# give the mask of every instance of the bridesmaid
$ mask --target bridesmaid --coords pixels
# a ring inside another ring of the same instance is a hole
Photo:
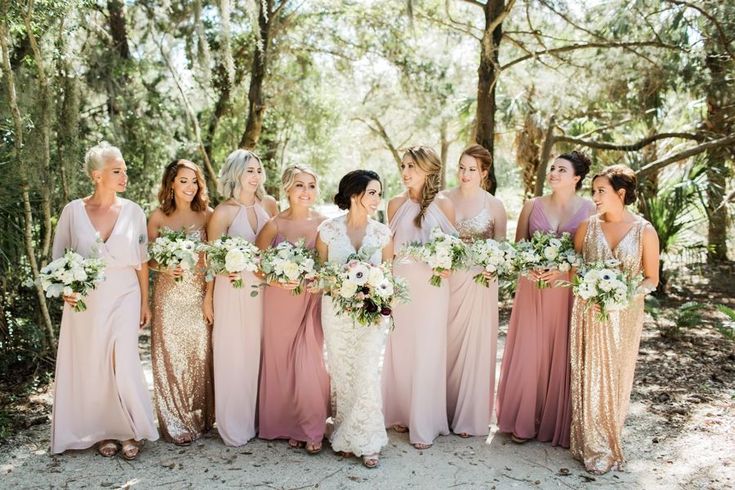
[[[264,318],[259,403],[259,437],[266,439],[288,439],[290,447],[306,447],[306,451],[313,455],[321,451],[328,414],[330,390],[329,380],[323,360],[324,339],[321,323],[321,296],[308,290],[298,295],[291,294],[297,284],[282,284],[272,283],[264,291]],[[286,168],[282,176],[282,186],[290,207],[278,214],[265,225],[255,241],[258,247],[264,250],[283,241],[295,242],[304,238],[307,247],[314,249],[319,224],[326,218],[312,209],[318,193],[317,174],[305,165],[292,165]]]
[[[498,322],[498,283],[494,279],[488,288],[474,282],[473,278],[481,269],[457,271],[449,278],[450,296],[449,310],[447,372],[447,413],[451,430],[462,437],[477,436],[486,436],[489,432],[493,408]],[[467,148],[460,157],[458,168],[459,186],[444,193],[454,204],[459,235],[465,242],[487,239],[505,240],[507,219],[505,208],[500,200],[486,191],[489,187],[488,172],[492,164],[492,155],[483,147],[476,144]]]
[[[499,432],[511,433],[513,442],[522,443],[531,438],[569,448],[570,401],[569,396],[569,364],[568,335],[572,300],[571,289],[552,285],[557,280],[569,280],[569,274],[556,271],[530,273],[531,278],[519,277],[502,363],[496,406]],[[594,212],[593,202],[575,195],[590,168],[590,161],[584,154],[576,151],[558,156],[549,169],[547,181],[551,189],[551,195],[528,200],[520,213],[516,234],[516,241],[529,238],[537,230],[559,235],[563,232],[574,233],[579,224]],[[534,282],[539,279],[549,281],[552,286],[540,290]]]
[[[151,400],[145,382],[138,352],[138,330],[147,325],[151,316],[148,300],[147,236],[145,214],[136,203],[116,196],[127,187],[126,165],[118,148],[103,142],[88,151],[85,157],[86,169],[95,186],[91,196],[73,201],[66,205],[59,219],[53,246],[53,259],[61,257],[68,248],[85,257],[98,256],[106,262],[105,279],[84,299],[88,307],[84,312],[73,312],[77,297],[65,295],[57,356],[51,442],[52,453],[61,453],[69,449],[84,449],[98,443],[98,452],[105,457],[114,456],[121,449],[124,459],[135,459],[140,451],[140,441],[159,439],[154,422]]]
[[[394,262],[394,274],[407,280],[411,299],[410,303],[397,305],[393,311],[395,329],[389,337],[384,359],[383,384],[383,400],[386,425],[399,432],[409,431],[409,439],[416,449],[428,449],[439,434],[448,435],[446,392],[446,362],[449,289],[445,278],[440,287],[429,285],[432,270],[426,265],[398,256]],[[406,191],[390,200],[387,211],[390,228],[393,232],[395,250],[399,252],[407,242],[428,242],[432,228],[437,227],[447,233],[456,233],[453,223],[455,214],[452,202],[439,193],[441,162],[434,149],[422,146],[408,148],[402,159],[401,174]]]
[[[212,338],[214,363],[215,409],[218,433],[227,446],[242,446],[256,435],[256,416],[263,316],[263,295],[251,296],[252,286],[261,284],[260,280],[250,271],[227,276],[218,276],[208,284],[204,304],[204,315],[207,322],[213,326]],[[277,204],[274,198],[265,194],[263,186],[265,176],[263,166],[258,156],[249,151],[239,149],[232,152],[227,158],[219,176],[218,191],[225,200],[216,207],[208,225],[207,234],[210,241],[217,240],[223,235],[242,237],[252,242],[271,216],[277,214]],[[243,288],[235,288],[231,283],[241,276],[243,280]]]
[[[330,437],[332,449],[346,456],[355,455],[362,458],[363,464],[369,468],[378,467],[380,450],[388,443],[383,417],[380,379],[382,367],[381,361],[388,332],[388,320],[378,325],[364,326],[356,325],[348,316],[336,315],[330,297],[323,297],[322,302],[322,323],[324,328],[330,377],[334,394],[334,429]],[[345,264],[354,253],[375,265],[394,259],[390,228],[371,218],[380,204],[382,195],[382,184],[377,173],[367,170],[355,170],[342,177],[334,202],[347,213],[323,222],[319,229],[317,248],[321,261]]]
[[[592,196],[599,213],[580,225],[575,235],[575,248],[582,253],[585,263],[615,259],[621,263],[622,270],[630,277],[643,276],[643,280],[630,304],[624,310],[609,312],[609,321],[599,321],[594,308],[587,308],[583,300],[575,299],[571,322],[572,398],[571,451],[574,457],[583,462],[588,471],[599,474],[615,469],[621,469],[624,462],[621,441],[622,428],[628,409],[644,316],[644,295],[653,291],[659,282],[659,241],[656,232],[650,223],[627,210],[626,206],[636,201],[636,174],[625,165],[613,165],[603,170],[592,179]]]
[[[158,269],[154,282],[153,307],[154,311],[151,336],[151,355],[154,386],[154,398],[160,433],[166,441],[179,445],[188,445],[212,428],[214,421],[214,401],[210,330],[203,317],[202,310],[205,287],[202,261],[199,265],[200,270],[186,273],[179,267],[172,269]],[[189,160],[174,160],[165,168],[158,196],[159,206],[151,215],[148,222],[148,238],[151,242],[158,237],[161,229],[182,230],[204,241],[206,225],[212,212],[208,205],[208,198],[205,180],[200,168]],[[151,261],[151,268],[158,265]]]

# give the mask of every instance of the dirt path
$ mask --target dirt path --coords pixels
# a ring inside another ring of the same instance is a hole
[[[91,450],[70,452],[61,456],[49,456],[49,423],[45,422],[21,433],[0,449],[0,488],[275,488],[279,489],[316,488],[571,488],[734,488],[735,483],[735,398],[727,391],[709,395],[695,405],[690,404],[686,416],[672,419],[671,413],[650,402],[651,393],[659,393],[638,380],[634,393],[630,414],[624,433],[624,445],[629,462],[625,471],[592,477],[565,450],[540,443],[513,444],[504,434],[491,434],[487,441],[480,438],[462,439],[455,436],[440,437],[431,449],[419,452],[409,445],[405,434],[390,433],[390,444],[383,452],[380,469],[364,469],[356,459],[343,460],[327,449],[315,457],[298,450],[290,450],[284,442],[254,441],[241,448],[228,448],[213,434],[187,448],[181,448],[158,441],[146,445],[138,461],[128,462],[120,458],[104,459]],[[647,331],[639,363],[647,363],[640,371],[646,379],[663,356],[649,353],[652,335]]]

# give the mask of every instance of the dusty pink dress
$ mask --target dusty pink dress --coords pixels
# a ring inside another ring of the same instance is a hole
[[[256,416],[263,316],[263,290],[259,288],[257,297],[250,296],[254,286],[262,282],[250,272],[243,272],[243,288],[234,288],[226,276],[218,276],[215,280],[213,299],[214,313],[214,323],[212,335],[214,367],[215,397],[215,415],[218,432],[225,444],[232,446],[244,445],[256,435]],[[240,236],[252,242],[270,217],[261,205],[256,204],[254,209],[257,219],[256,229],[252,228],[247,216],[247,206],[241,206],[226,233],[231,236]]]
[[[57,226],[53,247],[53,258],[62,257],[66,249],[72,249],[84,257],[97,256],[106,261],[105,279],[84,299],[88,310],[75,313],[68,304],[64,305],[57,355],[51,443],[52,453],[61,453],[69,449],[85,449],[102,440],[155,440],[159,437],[154,422],[151,398],[146,387],[138,351],[138,341],[141,298],[136,269],[148,260],[146,218],[141,208],[130,200],[118,198],[123,205],[108,241],[102,242],[91,222],[81,199],[72,201],[64,208]]]
[[[389,224],[394,234],[394,245],[398,255],[394,262],[394,274],[406,280],[409,290],[410,302],[396,305],[393,311],[395,326],[389,337],[385,353],[382,385],[385,422],[387,427],[398,425],[408,427],[410,443],[432,444],[437,435],[448,435],[446,392],[447,325],[449,300],[449,287],[445,279],[440,287],[430,285],[431,270],[428,265],[401,257],[400,249],[409,242],[428,242],[432,228],[438,227],[444,232],[456,234],[456,230],[435,203],[430,203],[420,229],[413,221],[421,206],[413,200],[407,200],[397,211]]]
[[[259,437],[265,439],[291,439],[308,442],[321,442],[324,436],[330,403],[330,384],[324,361],[324,337],[321,322],[321,294],[302,293],[294,296],[291,291],[276,287],[266,287],[264,295],[264,326],[263,333],[259,407]],[[317,227],[304,238],[309,248],[314,248],[317,232]],[[279,231],[274,241],[274,245],[286,240]],[[281,229],[286,226],[283,219],[275,218],[276,225]]]
[[[491,281],[488,288],[476,283],[472,278],[481,272],[481,267],[476,267],[469,270],[455,271],[449,278],[450,293],[447,350],[447,412],[451,431],[457,434],[463,433],[475,436],[488,435],[492,416],[494,393],[498,322],[498,280]],[[457,227],[460,237],[468,242],[478,239],[494,238],[494,222],[486,207],[478,215],[458,222]]]
[[[520,277],[511,315],[502,363],[496,406],[499,430],[526,439],[532,438],[564,447],[569,447],[571,415],[570,383],[569,329],[572,304],[571,289],[560,287],[537,288],[534,282]],[[546,217],[541,203],[536,199],[529,217],[529,236],[538,230],[559,233],[568,232],[573,234],[577,228],[594,210],[592,201],[585,201],[577,212],[556,230],[552,230]],[[560,280],[570,280],[568,275]]]

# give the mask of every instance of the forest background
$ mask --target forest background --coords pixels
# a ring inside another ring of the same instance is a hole
[[[204,167],[213,203],[217,204],[216,175],[228,152],[240,147],[256,150],[266,166],[269,192],[279,198],[278,175],[287,163],[309,163],[322,175],[322,198],[328,202],[341,175],[354,168],[371,168],[382,174],[388,198],[401,191],[397,166],[404,146],[424,143],[436,147],[445,165],[444,185],[456,183],[452,170],[463,147],[476,141],[494,153],[493,192],[504,200],[514,219],[523,200],[542,193],[547,161],[564,150],[579,149],[591,154],[595,168],[622,162],[638,171],[642,197],[636,210],[653,223],[661,238],[663,283],[646,307],[655,337],[674,353],[694,344],[712,351],[703,356],[722,369],[719,385],[710,379],[698,390],[724,390],[733,398],[735,306],[733,299],[733,218],[735,191],[735,0],[620,0],[575,2],[570,0],[0,0],[0,392],[0,441],[17,428],[44,421],[49,407],[34,407],[27,396],[45,389],[52,375],[61,303],[46,299],[34,280],[49,257],[55,223],[64,204],[92,191],[83,169],[84,150],[103,139],[121,147],[131,179],[125,196],[152,210],[163,166],[176,157],[193,160]]]

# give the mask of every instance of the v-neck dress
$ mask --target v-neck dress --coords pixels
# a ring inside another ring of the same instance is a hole
[[[250,296],[254,286],[260,285],[261,281],[251,272],[241,272],[243,280],[243,288],[234,288],[227,276],[216,276],[213,296],[214,324],[212,333],[215,393],[215,416],[219,435],[228,446],[242,446],[256,435],[256,418],[263,318],[263,291],[260,287],[256,296]],[[230,236],[238,236],[254,243],[257,234],[270,218],[260,203],[254,206],[256,218],[256,229],[252,227],[248,217],[247,207],[241,205],[226,233]]]
[[[86,298],[87,310],[76,313],[68,304],[64,304],[57,355],[52,422],[51,453],[61,453],[69,449],[85,449],[104,439],[123,440],[158,440],[150,395],[147,389],[138,352],[138,342],[141,296],[136,270],[148,260],[146,218],[141,208],[130,200],[118,198],[121,203],[120,212],[109,238],[103,243],[92,223],[80,198],[66,205],[59,219],[53,245],[53,259],[63,256],[66,249],[71,249],[85,257],[99,257],[106,262],[105,278]]]
[[[496,411],[499,430],[526,439],[535,439],[568,448],[571,411],[569,392],[569,326],[572,304],[571,288],[558,287],[538,288],[533,281],[520,276],[511,314],[501,367],[496,406]],[[560,235],[564,232],[574,234],[579,225],[594,212],[594,204],[588,200],[555,231],[549,223],[540,200],[535,199],[529,218],[529,237],[536,231],[552,232]],[[560,280],[570,280],[567,275]]]

